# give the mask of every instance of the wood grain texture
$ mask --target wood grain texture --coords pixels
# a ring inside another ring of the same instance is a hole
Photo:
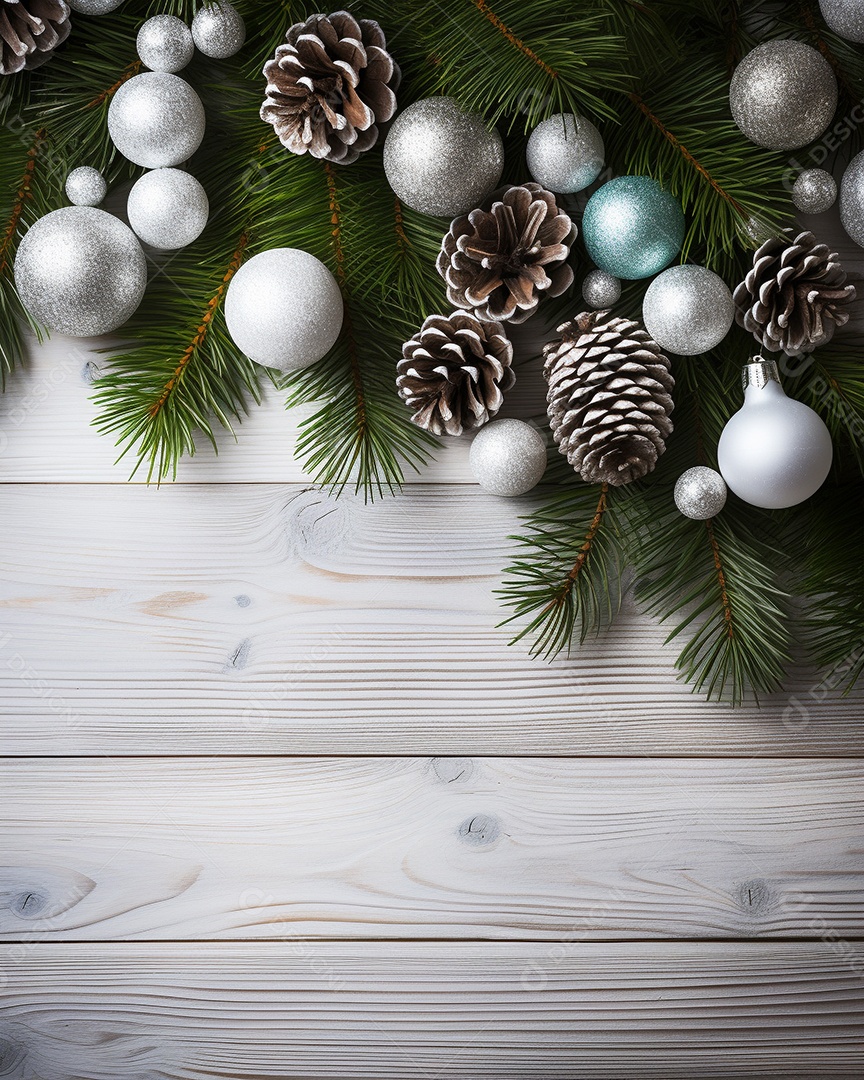
[[[12,760],[2,764],[0,788],[16,828],[4,837],[0,885],[0,934],[18,940],[296,936],[391,938],[442,937],[589,940],[596,939],[777,936],[818,937],[823,925],[845,938],[864,934],[864,767],[846,761],[538,759],[371,759],[181,758],[177,759]]]
[[[6,1006],[0,1024],[0,1075],[13,1080],[311,1080],[322,1077],[343,1080],[524,1080],[528,1077],[555,1080],[678,1080],[771,1077],[784,1080],[859,1079],[864,1065],[864,985],[859,973],[832,943],[645,944],[513,945],[394,943],[300,943],[193,945],[31,946],[21,958],[6,960]]]

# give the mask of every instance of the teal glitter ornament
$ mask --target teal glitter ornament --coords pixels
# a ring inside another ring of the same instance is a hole
[[[656,181],[647,176],[623,176],[611,180],[596,191],[589,200],[584,211],[582,230],[588,254],[600,269],[619,278],[633,280],[650,277],[667,267],[680,251],[685,236],[685,219],[680,203]]]

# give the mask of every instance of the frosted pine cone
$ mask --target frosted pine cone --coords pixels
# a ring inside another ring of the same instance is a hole
[[[8,75],[39,66],[49,58],[54,49],[68,37],[71,27],[69,5],[62,0],[0,0],[0,74]]]

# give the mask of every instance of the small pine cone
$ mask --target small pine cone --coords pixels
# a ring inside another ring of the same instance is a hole
[[[674,407],[671,395],[674,385],[667,358],[647,332],[635,321],[610,316],[609,311],[592,311],[579,314],[576,319],[557,328],[563,339],[546,344],[544,374],[548,384],[548,413],[555,443],[584,481],[621,486],[652,472],[673,428],[669,415]]]
[[[516,381],[511,365],[513,350],[503,327],[499,323],[481,322],[465,311],[456,311],[447,317],[435,315],[427,317],[420,330],[403,347],[403,358],[397,366],[397,385],[399,394],[414,412],[412,418],[414,423],[436,435],[460,435],[463,431],[480,427],[499,411],[504,395]]]
[[[809,352],[831,340],[837,326],[844,326],[850,315],[844,307],[856,298],[855,286],[846,284],[847,277],[836,254],[823,244],[817,244],[812,233],[803,231],[793,240],[785,238],[769,238],[754,254],[753,267],[735,290],[736,321],[770,351],[783,351],[790,354]]]
[[[535,182],[494,193],[490,209],[479,208],[454,220],[443,240],[437,263],[438,271],[446,281],[448,300],[456,306],[472,310],[481,320],[523,322],[533,314],[544,292],[551,296],[560,295],[573,281],[573,270],[566,262],[577,231],[569,216],[557,207],[555,196]]]
[[[69,5],[62,0],[0,0],[0,74],[9,75],[37,67],[49,59],[54,49],[68,37],[71,27]]]
[[[267,80],[266,97],[259,113],[264,121],[272,124],[285,148],[296,154],[310,153],[313,157],[348,165],[376,144],[379,133],[378,125],[390,120],[397,109],[395,92],[401,79],[401,70],[386,49],[386,39],[380,25],[372,20],[356,20],[349,12],[341,11],[328,15],[316,14],[288,29],[286,43],[279,46],[274,57],[265,64],[264,73]]]

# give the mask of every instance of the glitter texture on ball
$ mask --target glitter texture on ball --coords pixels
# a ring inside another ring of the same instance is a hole
[[[825,170],[817,168],[803,170],[794,183],[792,189],[792,201],[796,208],[803,213],[812,214],[822,213],[831,208],[836,200],[838,188],[833,176]]]
[[[864,248],[864,150],[851,160],[842,177],[840,187],[840,214],[842,225],[852,240]]]
[[[614,276],[627,280],[641,279],[652,276],[669,265],[681,249],[685,232],[685,218],[679,201],[654,180],[644,176],[621,176],[610,181],[593,193],[586,206],[583,218],[583,235],[589,255],[599,268]]]
[[[135,164],[151,169],[175,166],[185,161],[193,155],[203,140],[205,128],[205,114],[201,100],[191,86],[177,75],[160,72],[144,72],[127,81],[114,94],[108,112],[109,134],[118,151]]]
[[[127,205],[127,216],[132,229],[143,242],[162,250],[172,250],[184,247],[196,240],[206,226],[209,215],[209,202],[204,188],[195,177],[178,169],[168,168],[148,172],[135,183],[129,194]]]
[[[95,207],[72,206],[59,209],[37,220],[26,233],[19,246],[14,267],[15,283],[24,307],[38,321],[56,332],[78,337],[93,336],[107,333],[123,325],[137,309],[144,295],[147,277],[145,256],[134,233],[119,219]]]
[[[839,36],[851,41],[860,43],[864,41],[864,0],[819,0],[819,7],[823,18],[828,27]]]
[[[194,55],[194,45],[190,29],[179,17],[163,14],[154,16],[143,23],[137,35],[136,48],[142,63],[153,71],[168,73],[175,73],[186,67]]]
[[[338,338],[343,318],[343,303],[339,288],[332,274],[318,259],[303,250],[279,247],[260,253],[244,264],[231,280],[225,300],[225,317],[229,333],[237,347],[255,362],[287,372],[307,367],[317,362],[328,352]]]
[[[816,50],[797,40],[777,40],[758,45],[745,56],[737,66],[730,85],[730,106],[734,120],[745,136],[757,145],[773,150],[789,150],[801,148],[820,136],[830,124],[837,106],[838,94],[836,78],[828,61]]]
[[[434,216],[454,217],[478,207],[498,185],[503,168],[503,143],[497,131],[489,131],[481,116],[463,111],[451,97],[432,97],[413,103],[397,116],[387,136],[384,148],[384,166],[388,182],[400,200],[413,209]]]
[[[684,516],[696,520],[706,520],[717,515],[725,505],[727,497],[727,487],[721,475],[715,470],[699,465],[688,470],[679,477],[674,487],[674,500],[678,509]]]
[[[544,438],[533,426],[516,419],[503,419],[490,422],[479,430],[471,445],[469,460],[473,475],[483,490],[491,494],[508,497],[523,495],[537,485],[545,472],[547,461],[547,454]]]
[[[120,6],[123,0],[67,0],[70,8],[77,12],[88,15],[99,16],[113,11]]]
[[[588,306],[597,310],[611,308],[620,298],[622,289],[620,280],[607,272],[595,269],[588,273],[582,283],[582,293],[583,299]]]
[[[651,282],[643,302],[643,320],[647,330],[660,347],[678,355],[690,356],[704,353],[719,344],[730,330],[734,317],[735,309],[731,292],[726,284],[716,273],[702,266],[687,264],[668,268]]]
[[[605,159],[605,147],[599,131],[589,120],[568,113],[555,115],[537,125],[529,139],[526,152],[528,169],[534,180],[555,193],[575,193],[593,183],[601,172]]]
[[[81,166],[70,171],[66,179],[65,190],[67,197],[72,204],[82,206],[98,206],[104,199],[107,192],[107,184],[101,173],[96,169],[90,166]]]
[[[192,23],[191,31],[195,46],[203,54],[214,59],[224,59],[234,55],[242,48],[246,38],[245,22],[235,8],[223,0],[203,5],[196,13]]]

